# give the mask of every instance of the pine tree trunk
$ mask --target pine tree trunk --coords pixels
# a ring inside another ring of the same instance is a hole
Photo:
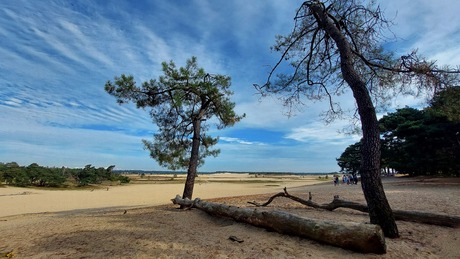
[[[386,236],[394,238],[399,236],[399,234],[393,213],[386,197],[381,179],[380,160],[380,135],[375,110],[368,91],[363,82],[357,78],[356,72],[350,65],[344,64],[342,68],[345,80],[349,83],[351,87],[358,106],[358,110],[361,121],[363,134],[361,151],[362,155],[360,171],[361,177],[361,184],[365,198],[369,208],[370,222],[381,226]]]
[[[380,137],[377,118],[374,106],[368,90],[365,83],[358,74],[353,65],[353,55],[350,44],[332,20],[328,16],[322,5],[318,3],[313,3],[308,6],[316,18],[319,25],[335,42],[340,53],[341,63],[341,69],[344,79],[351,88],[358,107],[362,127],[363,135],[361,152],[362,156],[362,163],[360,169],[362,189],[369,208],[370,219],[371,223],[380,225],[386,236],[392,238],[399,237],[399,233],[397,227],[395,219],[384,192],[380,176]]]
[[[193,194],[194,184],[197,171],[198,162],[199,158],[199,150],[201,139],[200,141],[201,124],[201,120],[202,119],[198,118],[193,121],[193,125],[194,131],[192,139],[192,147],[190,160],[183,194],[182,198],[186,198],[191,199]]]

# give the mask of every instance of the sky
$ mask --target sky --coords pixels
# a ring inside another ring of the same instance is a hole
[[[189,57],[196,56],[200,67],[212,74],[222,74],[231,76],[234,94],[230,99],[236,103],[236,113],[247,115],[241,122],[232,127],[221,130],[211,128],[209,134],[220,138],[217,148],[222,150],[217,158],[209,157],[199,171],[206,172],[222,171],[289,172],[305,173],[339,171],[336,161],[346,147],[358,141],[360,136],[340,133],[341,129],[350,125],[350,121],[338,120],[326,125],[319,115],[327,109],[327,103],[303,100],[304,106],[292,116],[286,116],[286,110],[275,96],[261,99],[252,85],[265,83],[270,68],[276,64],[280,54],[270,50],[276,35],[285,35],[292,30],[294,13],[303,1],[267,0],[180,0],[168,1],[142,0],[80,1],[66,0],[0,0],[0,162],[16,162],[22,165],[37,163],[44,166],[82,167],[89,164],[99,167],[115,165],[116,169],[163,170],[143,148],[142,139],[152,140],[157,128],[151,119],[147,110],[138,109],[133,105],[118,105],[113,97],[104,91],[104,83],[123,73],[133,75],[138,83],[161,76],[161,62],[172,60],[181,67]],[[460,65],[460,15],[460,0],[389,0],[379,2],[387,18],[394,20],[392,31],[398,38],[385,45],[398,53],[404,54],[416,49],[427,58],[437,60],[439,64]],[[421,105],[424,100],[400,97],[394,100],[392,108]],[[353,97],[348,93],[340,97],[343,105],[353,107]]]

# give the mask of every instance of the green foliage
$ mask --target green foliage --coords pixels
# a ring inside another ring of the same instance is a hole
[[[13,162],[12,163],[8,163],[1,167],[1,174],[3,175],[3,179],[6,183],[11,185],[24,187],[29,186],[40,186],[55,187],[60,186],[66,181],[67,177],[66,175],[63,175],[59,169],[52,168],[42,167],[35,163],[32,164],[26,167],[17,165],[17,163]]]
[[[102,167],[96,168],[90,164],[81,169],[77,170],[73,170],[71,173],[72,176],[78,184],[80,186],[85,186],[89,184],[101,184],[103,180],[118,181],[122,183],[129,183],[129,177],[123,176],[113,173],[114,165],[110,166],[106,169]]]
[[[102,168],[96,168],[90,165],[85,166],[83,169],[55,168],[45,167],[41,166],[36,163],[33,163],[28,166],[21,166],[14,162],[9,163],[0,163],[0,183],[5,182],[10,185],[25,187],[29,186],[48,187],[59,187],[64,185],[67,180],[71,177],[76,181],[79,186],[84,186],[90,184],[98,184],[105,180],[115,181],[119,181],[122,183],[128,183],[130,179],[128,177],[113,173],[114,166],[111,166],[106,169]]]
[[[338,165],[341,167],[341,171],[346,172],[344,173],[354,174],[358,172],[361,164],[361,142],[356,142],[358,143],[353,144],[346,148],[339,158],[337,158]]]
[[[87,185],[91,183],[96,183],[97,181],[97,172],[95,168],[90,165],[86,165],[83,169],[76,171],[72,171],[72,176],[78,184],[79,186],[83,186]]]
[[[406,108],[400,109],[383,117],[380,121],[381,128],[383,135],[382,156],[385,160],[387,166],[395,169],[400,172],[407,173],[411,175],[455,175],[460,176],[460,144],[458,140],[458,132],[460,132],[460,122],[451,121],[442,113],[438,112],[433,112],[433,106],[421,111],[410,108]]]
[[[16,162],[11,162],[5,164],[2,170],[3,172],[3,177],[6,183],[9,184],[17,186],[27,186],[29,181],[28,180],[27,176],[23,168],[19,166]]]
[[[126,176],[118,175],[117,175],[113,178],[116,182],[116,180],[120,181],[120,183],[128,183],[130,182],[130,178]]]
[[[150,151],[150,156],[162,166],[175,170],[189,167],[192,162],[191,156],[194,138],[199,138],[199,154],[194,162],[198,166],[204,164],[204,158],[208,156],[217,156],[220,151],[212,148],[218,142],[217,138],[205,135],[210,126],[205,123],[212,118],[216,118],[215,122],[218,130],[232,125],[245,117],[236,115],[234,111],[235,104],[228,99],[233,93],[230,89],[230,77],[223,75],[211,75],[198,66],[196,56],[186,61],[186,66],[177,68],[174,62],[162,62],[163,75],[145,82],[138,86],[135,81],[133,76],[122,75],[115,78],[114,82],[108,81],[105,85],[105,90],[110,94],[116,97],[118,103],[133,102],[139,108],[150,108],[150,115],[159,128],[158,132],[153,135],[154,141],[143,140],[144,148]]]
[[[460,122],[460,86],[456,86],[447,88],[442,91],[438,92],[434,97],[431,102],[430,108],[428,109],[434,116],[441,117],[446,117],[450,121],[456,122]]]
[[[4,183],[5,179],[4,176],[4,172],[6,168],[5,164],[1,162],[0,163],[0,186]]]
[[[45,187],[43,186],[51,187],[55,187],[62,186],[68,177],[63,169],[43,167],[35,163],[34,163],[25,168],[26,173],[29,180],[28,185],[31,185]]]
[[[400,109],[383,117],[379,122],[380,130],[382,134],[381,147],[381,164],[383,168],[391,168],[401,173],[406,173],[413,176],[422,175],[451,175],[460,176],[460,141],[459,137],[460,127],[460,121],[456,121],[459,115],[459,110],[455,110],[452,106],[458,105],[457,102],[446,102],[439,100],[445,98],[450,99],[450,95],[454,96],[458,92],[453,93],[452,89],[443,91],[431,102],[431,106],[423,110],[418,110],[413,108],[407,107]],[[360,141],[348,147],[337,160],[340,167],[346,172],[354,172],[361,162],[360,151]]]

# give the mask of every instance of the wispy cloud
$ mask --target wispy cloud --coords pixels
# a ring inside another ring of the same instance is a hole
[[[325,171],[337,169],[335,159],[347,145],[357,142],[357,138],[336,133],[348,122],[339,121],[327,126],[321,122],[319,114],[328,108],[326,103],[308,101],[290,118],[285,115],[287,111],[276,97],[260,99],[252,85],[264,83],[270,69],[279,57],[279,53],[271,53],[269,47],[274,44],[275,34],[286,34],[291,30],[296,9],[303,1],[284,2],[280,1],[249,2],[245,0],[226,1],[222,0],[166,1],[118,1],[109,3],[104,1],[49,1],[46,5],[39,1],[5,0],[0,2],[0,36],[3,40],[0,49],[0,110],[2,114],[0,129],[1,159],[7,161],[14,160],[25,164],[35,162],[50,165],[62,165],[82,166],[85,162],[105,166],[115,163],[119,168],[160,169],[142,148],[141,139],[150,137],[156,130],[147,110],[140,110],[131,105],[119,105],[103,89],[105,82],[122,73],[133,74],[138,82],[158,77],[161,73],[161,62],[173,60],[180,66],[192,55],[197,56],[199,62],[208,72],[231,75],[237,114],[246,113],[246,118],[234,127],[219,131],[211,129],[211,135],[221,136],[218,146],[223,151],[218,158],[207,160],[204,170],[231,170]],[[458,11],[459,1],[392,1],[382,2],[390,17],[398,11],[393,29],[401,40],[394,43],[398,53],[405,53],[412,48],[419,48],[420,52],[440,62],[455,65],[460,62],[458,43],[460,39]],[[338,98],[345,107],[354,107],[352,95],[344,95]],[[417,102],[417,100],[398,98],[393,103],[399,107]]]
[[[338,145],[342,146],[345,144],[350,144],[350,141],[359,141],[359,137],[355,135],[348,135],[342,132],[345,127],[350,123],[344,122],[329,124],[327,125],[323,123],[319,122],[314,122],[301,127],[293,128],[285,137],[296,141],[308,143],[318,143],[316,144],[328,143],[332,145]]]
[[[406,53],[417,48],[421,54],[431,59],[437,60],[443,64],[457,65],[460,61],[458,57],[458,43],[460,39],[460,18],[457,10],[460,9],[460,2],[451,0],[449,1],[436,1],[422,0],[418,1],[402,0],[396,4],[392,1],[387,1],[381,3],[386,13],[387,18],[392,19],[395,24],[392,28],[398,38],[398,53]],[[446,52],[457,53],[457,55],[445,55]]]
[[[260,142],[248,141],[237,138],[229,137],[220,137],[220,140],[225,141],[223,142],[236,143],[246,145],[265,145],[265,144]]]

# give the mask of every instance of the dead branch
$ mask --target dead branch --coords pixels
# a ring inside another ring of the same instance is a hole
[[[338,208],[346,208],[356,210],[363,212],[368,212],[368,208],[366,205],[354,202],[343,200],[340,199],[338,195],[334,196],[333,202],[326,204],[319,204],[312,201],[312,196],[309,191],[309,199],[307,200],[301,198],[288,193],[285,186],[284,192],[281,192],[270,197],[268,201],[262,204],[258,203],[254,201],[249,203],[254,205],[258,207],[264,207],[270,204],[275,198],[280,197],[284,197],[298,202],[302,204],[310,207],[332,211]],[[416,211],[392,210],[396,220],[416,222],[420,223],[443,226],[451,227],[455,228],[460,226],[460,217],[441,214],[432,213]]]

